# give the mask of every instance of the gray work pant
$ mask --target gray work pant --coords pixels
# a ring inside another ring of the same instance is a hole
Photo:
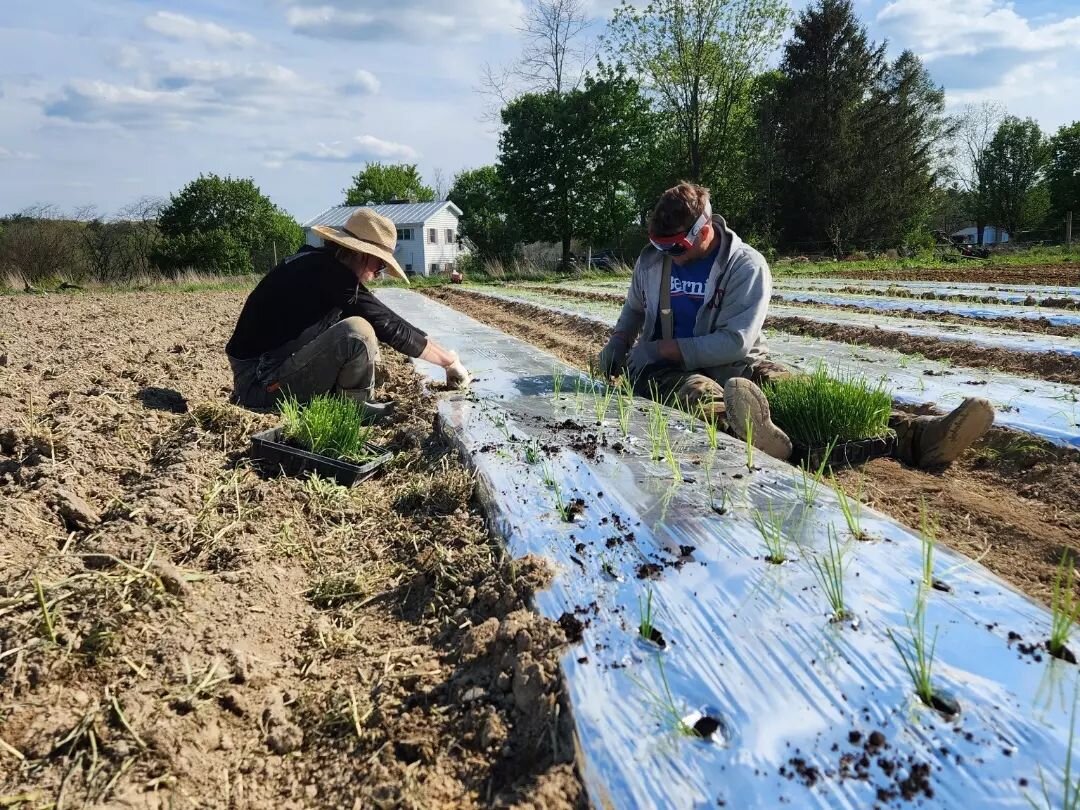
[[[361,317],[340,318],[340,311],[334,311],[321,321],[305,330],[297,338],[278,348],[252,359],[245,360],[229,357],[234,379],[232,400],[237,404],[254,409],[270,408],[282,396],[291,395],[303,402],[316,395],[334,392],[362,392],[369,396],[374,385],[376,366],[380,358],[377,339],[370,324]]]

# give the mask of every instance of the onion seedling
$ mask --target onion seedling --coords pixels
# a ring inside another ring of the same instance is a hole
[[[921,499],[920,510],[920,537],[922,548],[922,589],[929,589],[933,587],[933,560],[937,528],[929,514],[925,499]]]
[[[1072,768],[1072,756],[1075,737],[1077,706],[1077,698],[1080,693],[1080,680],[1074,689],[1073,703],[1070,720],[1070,730],[1065,758],[1063,777],[1063,795],[1060,805],[1056,805],[1052,799],[1041,765],[1039,767],[1039,779],[1046,810],[1052,810],[1059,806],[1064,810],[1080,810],[1080,778],[1074,778]],[[1041,810],[1041,806],[1032,800],[1030,796],[1025,796],[1032,807]]]
[[[745,422],[745,433],[746,459],[746,465],[749,472],[753,470],[754,451],[753,438],[753,423],[748,413]]]
[[[526,444],[524,452],[525,461],[529,464],[535,464],[541,459],[541,451],[538,444],[535,440]]]
[[[802,495],[805,506],[813,506],[817,499],[824,477],[824,471],[827,466],[836,443],[834,438],[825,449],[820,463],[816,471],[811,475],[805,461],[800,466],[800,476],[796,481],[796,485]]]
[[[825,594],[832,612],[832,622],[841,622],[848,616],[844,596],[844,578],[846,563],[845,558],[847,547],[840,544],[836,536],[835,530],[831,524],[828,528],[828,547],[825,555],[812,557],[811,570]]]
[[[657,393],[654,388],[654,397],[649,410],[647,425],[647,433],[650,440],[651,450],[651,457],[655,460],[662,459],[665,446],[671,444],[668,435],[668,415],[663,404],[659,399]]]
[[[683,719],[684,713],[675,701],[670,688],[663,664],[662,657],[657,654],[656,658],[662,688],[662,692],[656,692],[642,682],[631,676],[631,680],[646,694],[648,701],[653,707],[662,725],[666,726],[680,736],[701,739],[702,735]]]
[[[593,388],[594,406],[597,424],[601,424],[604,421],[614,392],[613,388],[602,383],[595,383]]]
[[[639,623],[639,634],[644,641],[652,642],[654,634],[653,617],[653,590],[650,586],[646,592],[644,600],[639,593],[638,599],[639,613],[640,618]]]
[[[920,582],[916,595],[916,600],[913,612],[908,615],[906,621],[909,637],[907,644],[901,643],[891,629],[886,630],[894,644],[912,681],[916,693],[925,705],[937,708],[932,681],[932,669],[939,628],[935,627],[933,637],[928,644],[926,632],[925,613],[928,593]]]
[[[634,396],[632,383],[627,375],[623,375],[619,380],[616,389],[616,401],[618,412],[618,419],[621,432],[623,436],[629,435],[630,421],[632,415]]]
[[[555,364],[552,371],[553,397],[557,402],[561,397],[561,392],[563,383],[564,375],[560,367]]]
[[[786,515],[775,512],[771,503],[767,513],[760,510],[755,510],[753,517],[755,525],[761,534],[767,550],[766,561],[775,564],[781,564],[787,560],[787,549],[791,541],[785,532]]]
[[[699,400],[698,405],[698,416],[703,423],[709,446],[711,450],[716,450],[718,446],[718,442],[719,426],[712,412],[707,408],[704,400]]]
[[[1080,617],[1080,601],[1076,598],[1074,585],[1075,573],[1072,559],[1067,551],[1062,554],[1053,585],[1051,602],[1052,614],[1051,635],[1047,646],[1050,653],[1056,657],[1062,656],[1072,628]]]
[[[365,423],[362,411],[356,403],[340,395],[319,395],[302,405],[295,397],[289,396],[282,400],[278,406],[282,419],[282,432],[286,439],[313,453],[354,462],[362,462],[371,456],[366,446],[373,430],[371,426]]]
[[[861,527],[861,514],[862,504],[859,496],[861,489],[861,480],[854,496],[848,496],[834,475],[831,480],[837,495],[840,508],[850,533],[855,539],[860,540],[864,539],[864,534]]]

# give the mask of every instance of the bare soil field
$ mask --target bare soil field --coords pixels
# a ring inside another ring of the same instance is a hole
[[[573,743],[557,664],[564,631],[528,610],[531,595],[549,576],[541,560],[508,561],[473,501],[473,480],[435,428],[435,401],[406,361],[387,355],[381,393],[400,402],[394,418],[377,436],[396,456],[382,474],[349,490],[322,479],[283,478],[251,465],[245,455],[250,434],[275,420],[226,405],[230,379],[222,349],[242,302],[243,292],[0,297],[0,681],[0,806],[21,808],[582,807],[586,801],[573,764]]]
[[[1035,377],[1061,383],[1080,384],[1080,358],[1048,352],[1030,352],[991,348],[968,342],[938,340],[932,337],[910,335],[876,328],[823,323],[807,318],[770,315],[766,321],[766,328],[823,339],[887,348],[910,354],[918,353],[935,360],[947,360],[975,368],[990,368],[1027,377]],[[575,290],[553,286],[535,288],[562,297],[611,303],[622,303],[624,295]],[[841,307],[881,315],[880,311],[851,307]],[[966,322],[976,322],[980,325],[987,326],[989,321],[969,318]],[[955,322],[947,316],[933,318],[940,321]],[[905,317],[930,314],[906,312]],[[799,306],[794,302],[785,302],[785,306]],[[1050,327],[1060,329],[1080,329],[1076,327]],[[830,308],[816,303],[814,308]],[[1042,331],[1036,327],[1028,331]],[[1022,318],[1009,320],[1022,322]],[[1000,321],[992,321],[998,327]]]
[[[838,477],[846,490],[912,528],[919,528],[921,504],[925,501],[931,518],[939,525],[941,539],[959,551],[980,559],[987,567],[1037,599],[1049,602],[1055,571],[1064,551],[1080,552],[1080,453],[1059,449],[1024,435],[996,428],[946,471],[933,473],[908,468],[891,459],[879,459],[861,467],[841,472]],[[527,304],[490,299],[459,289],[444,287],[425,290],[427,294],[497,328],[540,346],[582,369],[588,369],[610,330],[600,323],[568,315],[564,316]]]

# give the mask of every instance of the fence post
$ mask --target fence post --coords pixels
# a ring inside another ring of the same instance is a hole
[[[1071,247],[1072,241],[1072,228],[1073,212],[1069,210],[1066,214],[1065,225],[1066,225],[1065,232],[1065,239],[1067,247]]]

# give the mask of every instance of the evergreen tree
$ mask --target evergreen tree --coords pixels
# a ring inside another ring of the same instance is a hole
[[[785,79],[779,92],[779,149],[783,166],[780,210],[786,242],[800,251],[830,247],[837,253],[863,240],[875,213],[869,200],[873,183],[866,173],[875,169],[867,165],[869,145],[876,123],[866,100],[869,92],[885,80],[884,46],[873,46],[853,12],[850,0],[821,0],[802,13],[795,27],[794,38],[785,45],[782,69]]]
[[[1080,231],[1080,120],[1069,125],[1060,127],[1050,141],[1050,161],[1046,172],[1052,212],[1052,225],[1056,226],[1062,223],[1067,212],[1072,211],[1074,218],[1074,232]]]

